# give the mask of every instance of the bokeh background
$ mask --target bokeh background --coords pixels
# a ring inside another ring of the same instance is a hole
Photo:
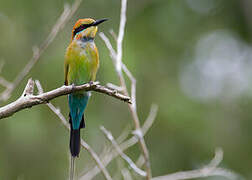
[[[128,0],[128,18],[123,49],[123,59],[137,79],[137,101],[138,113],[142,124],[147,116],[152,103],[158,104],[159,108],[156,120],[146,136],[146,140],[150,153],[152,168],[154,176],[162,175],[182,170],[196,169],[212,159],[216,147],[222,147],[224,151],[224,159],[221,166],[228,168],[240,174],[247,179],[252,179],[252,145],[251,141],[252,133],[252,112],[252,47],[251,43],[252,27],[252,1],[248,0],[146,0],[136,1]],[[25,179],[50,180],[67,179],[68,173],[68,148],[69,134],[54,113],[50,111],[46,105],[41,105],[17,113],[11,117],[0,121],[0,179],[7,180]],[[64,3],[73,1],[59,0],[0,0],[0,59],[5,62],[1,75],[11,82],[32,56],[32,47],[41,43],[47,36],[55,22],[63,11]],[[65,50],[70,40],[72,26],[78,18],[89,17],[100,18],[107,17],[109,21],[100,26],[100,30],[109,36],[109,30],[114,29],[117,33],[120,10],[120,0],[83,0],[79,10],[42,56],[29,75],[14,92],[9,100],[0,105],[8,103],[19,97],[29,77],[40,80],[45,90],[51,90],[63,85],[63,64]],[[108,142],[98,128],[103,125],[112,132],[116,138],[128,124],[133,125],[127,106],[123,103],[104,95],[94,93],[87,108],[86,119],[87,127],[82,134],[83,138],[99,153]],[[100,52],[101,65],[97,78],[102,83],[112,82],[117,84],[118,80],[107,50],[102,40],[97,36],[96,43]],[[94,164],[88,153],[82,150],[80,159],[77,164],[79,173]],[[61,97],[51,102],[60,109],[67,118],[68,110],[66,97]],[[125,152],[135,160],[139,154],[139,146],[136,145]],[[117,171],[117,162],[113,161],[108,170],[113,174]],[[94,179],[104,179],[100,174]],[[220,177],[213,177],[208,179],[224,179]]]

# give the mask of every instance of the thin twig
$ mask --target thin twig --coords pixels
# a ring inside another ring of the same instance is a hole
[[[114,48],[113,48],[111,43],[107,36],[102,32],[100,32],[99,35],[104,42],[110,53],[110,56],[114,64],[116,63],[116,56],[117,56],[115,51]]]
[[[99,168],[102,172],[106,179],[107,180],[112,180],[112,179],[102,162],[98,156],[92,148],[81,138],[81,146],[89,152],[91,156],[94,160]],[[51,103],[47,103],[47,105],[59,118],[65,127],[69,130],[70,130],[70,128],[69,124],[65,118],[60,111],[61,110],[57,108]],[[35,82],[38,89],[39,94],[42,94],[43,92],[42,86],[38,80],[35,81]]]
[[[5,106],[0,108],[0,119],[8,117],[21,110],[27,108],[31,107],[35,105],[46,103],[55,98],[63,95],[70,94],[70,93],[83,90],[88,91],[94,91],[109,95],[116,98],[131,104],[130,98],[117,92],[116,90],[112,90],[100,85],[99,86],[99,82],[94,82],[92,83],[88,83],[78,86],[70,86],[72,85],[67,86],[63,86],[54,90],[37,95],[30,94],[24,93],[23,94],[20,98],[13,102]],[[25,89],[26,92],[28,88],[33,88],[32,84],[29,85],[30,79]]]
[[[234,180],[238,180],[238,179],[240,176],[234,173],[229,170],[222,168],[218,168],[218,167],[221,162],[223,158],[223,152],[219,147],[217,150],[216,148],[215,156],[211,162],[207,165],[203,167],[200,169],[188,171],[184,171],[157,177],[156,177],[151,180],[179,180],[190,179],[206,177],[213,176],[220,176],[225,177],[228,179]]]
[[[142,127],[143,134],[147,133],[147,130],[149,130],[153,123],[157,115],[158,109],[158,105],[156,104],[152,104],[150,110],[149,114],[145,122]]]
[[[122,62],[122,42],[124,38],[124,34],[126,22],[126,14],[127,4],[127,0],[121,0],[121,10],[120,19],[119,32],[117,40],[117,54],[116,63],[117,61],[116,70],[119,72],[121,72]]]
[[[110,158],[110,154],[113,154],[114,152],[114,148],[112,146],[106,145],[101,152],[99,156],[101,158],[103,158],[103,162],[107,162],[107,157],[109,162]],[[131,133],[131,129],[132,129],[131,125],[127,125],[122,132],[115,141],[119,144],[126,140],[127,138]],[[87,171],[88,170],[84,170],[81,174],[85,176],[84,180],[85,179],[92,179],[92,177],[96,175],[94,174],[93,176],[92,173],[89,174],[91,175],[87,177],[87,173],[86,175],[84,175]],[[121,176],[121,175],[120,171],[117,171],[115,175],[114,174],[113,179],[119,179],[118,175],[119,176]],[[89,169],[91,168],[86,168]],[[118,158],[117,160],[119,160]]]
[[[63,29],[66,24],[72,17],[80,5],[82,1],[83,0],[75,0],[72,6],[71,7],[67,4],[65,4],[63,13],[61,15],[58,19],[55,24],[52,28],[51,31],[47,37],[42,43],[39,47],[39,48],[35,46],[33,48],[33,55],[29,61],[19,74],[16,77],[12,83],[12,86],[5,89],[0,95],[0,101],[4,101],[8,100],[12,93],[14,89],[18,86],[31,70],[40,58],[41,56],[48,47],[53,41],[59,32]]]
[[[132,103],[132,107],[135,111],[136,112],[137,112],[136,101],[136,80],[135,78],[125,64],[122,64],[122,67],[124,71],[130,80],[131,82],[131,93]]]
[[[122,151],[112,135],[109,131],[102,126],[101,128],[100,126],[100,128],[107,138],[107,139],[111,141],[112,144],[121,157],[125,160],[134,171],[138,174],[144,177],[146,176],[146,172],[145,172],[136,166],[136,164]]]

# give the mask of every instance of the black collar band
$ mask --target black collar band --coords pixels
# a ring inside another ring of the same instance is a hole
[[[81,41],[84,42],[93,41],[95,39],[91,37],[87,37],[85,36],[81,38]]]

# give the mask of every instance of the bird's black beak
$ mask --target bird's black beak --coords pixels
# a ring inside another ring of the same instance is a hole
[[[96,26],[108,20],[107,18],[102,18],[104,19],[96,20],[92,25],[92,26]]]

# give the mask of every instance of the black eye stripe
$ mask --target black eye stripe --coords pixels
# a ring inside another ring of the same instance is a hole
[[[75,29],[73,35],[74,33],[74,36],[79,32],[93,25],[91,24],[84,24]]]

